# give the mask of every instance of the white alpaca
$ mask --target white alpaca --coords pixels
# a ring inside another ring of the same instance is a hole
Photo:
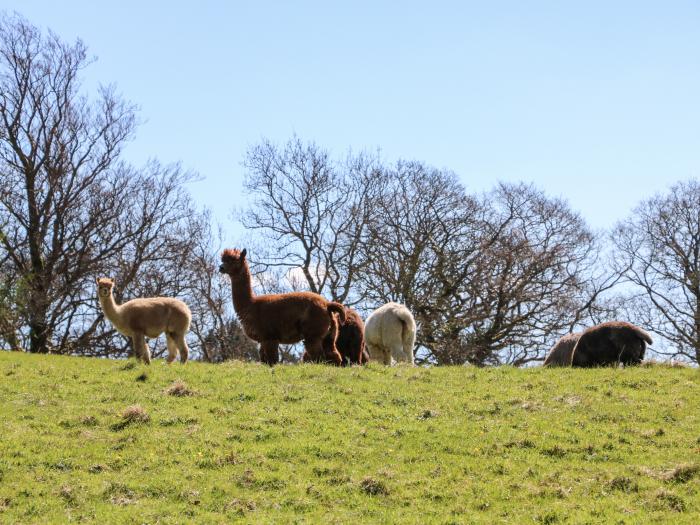
[[[367,319],[365,325],[365,342],[371,359],[382,362],[386,365],[391,365],[392,357],[396,360],[414,364],[414,350],[416,327],[413,316],[406,307],[398,303],[390,302],[375,310]]]
[[[105,315],[120,333],[132,339],[134,351],[137,359],[142,359],[146,364],[150,364],[150,352],[145,342],[145,337],[154,338],[165,332],[168,351],[167,363],[172,363],[176,358],[179,350],[180,359],[183,364],[188,360],[189,351],[185,338],[191,319],[191,312],[185,303],[177,299],[165,297],[141,298],[131,300],[121,305],[115,303],[112,292],[114,284],[113,280],[106,278],[97,279],[99,302]]]

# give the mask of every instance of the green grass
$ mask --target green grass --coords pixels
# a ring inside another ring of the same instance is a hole
[[[375,365],[363,368],[339,369],[316,365],[266,367],[250,363],[166,365],[159,360],[147,367],[132,362],[0,352],[0,523],[225,523],[234,521],[260,523],[698,523],[700,519],[700,373],[697,369],[656,366],[647,368],[582,370],[561,369],[387,368]]]

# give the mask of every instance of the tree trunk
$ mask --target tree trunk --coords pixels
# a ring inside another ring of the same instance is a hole
[[[32,353],[48,353],[49,351],[48,343],[49,333],[49,328],[46,319],[45,311],[43,312],[33,312],[31,316],[29,325],[30,331],[30,346],[29,351]]]

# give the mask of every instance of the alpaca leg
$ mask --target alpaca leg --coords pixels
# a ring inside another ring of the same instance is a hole
[[[174,338],[174,334],[170,333],[166,333],[166,342],[168,353],[167,363],[170,364],[176,359],[177,355],[177,345]]]
[[[393,357],[396,362],[408,362],[408,357],[404,352],[403,346],[399,343],[398,343],[391,346],[390,353]]]
[[[358,362],[361,366],[362,365],[366,364],[370,360],[368,351],[367,350],[364,343],[360,346],[360,350]]]
[[[412,365],[414,365],[414,357],[413,346],[409,344],[404,344],[402,349],[404,357],[404,360],[408,363]]]
[[[391,366],[392,362],[391,351],[383,346],[372,346],[370,350],[370,356],[374,357],[375,355],[377,360],[381,362],[387,366]]]
[[[387,365],[391,365],[391,358],[388,354],[388,363],[386,359],[387,357],[382,347],[366,342],[366,349],[369,355],[369,358]]]
[[[180,333],[175,335],[175,340],[178,351],[179,349],[180,360],[182,364],[186,363],[188,359],[189,355],[189,350],[184,333]]]
[[[145,364],[150,364],[150,352],[148,347],[145,342],[144,334],[140,333],[134,333],[132,337],[133,347],[134,345],[134,351],[137,357],[137,359],[141,359]]]
[[[304,341],[305,351],[309,355],[311,360],[315,362],[320,362],[324,354],[323,350],[322,339],[308,339]]]
[[[335,346],[325,349],[324,356],[326,362],[340,367],[343,363],[343,358],[341,354],[340,354]]]
[[[325,362],[339,366],[343,365],[343,357],[338,350],[336,342],[337,342],[339,328],[338,327],[338,321],[337,316],[333,315],[331,322],[331,327],[327,335],[322,339],[321,344]]]
[[[278,343],[275,341],[265,341],[260,344],[260,356],[261,362],[268,364],[269,366],[273,366],[279,362],[279,358]]]
[[[385,347],[381,347],[381,352],[383,365],[390,366],[392,365],[392,354],[391,350]]]

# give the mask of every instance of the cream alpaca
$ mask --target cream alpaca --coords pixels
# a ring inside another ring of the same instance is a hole
[[[365,342],[370,355],[371,359],[382,362],[386,365],[391,365],[392,357],[396,360],[414,364],[414,350],[416,327],[413,316],[405,306],[396,303],[390,302],[375,310],[365,322]]]
[[[101,278],[97,280],[99,302],[104,313],[118,332],[132,339],[134,351],[137,359],[142,359],[146,364],[150,364],[150,352],[145,342],[145,337],[154,338],[165,332],[168,351],[167,363],[171,363],[177,358],[178,350],[182,364],[188,360],[189,350],[184,337],[189,329],[191,318],[191,313],[187,305],[178,299],[165,297],[141,298],[131,300],[121,305],[116,304],[112,294],[114,281],[107,278]]]

